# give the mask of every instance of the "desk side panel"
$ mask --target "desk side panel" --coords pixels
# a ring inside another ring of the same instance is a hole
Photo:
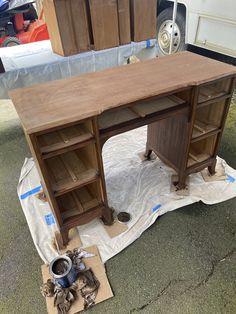
[[[37,170],[38,170],[41,181],[42,187],[43,185],[43,190],[47,197],[47,199],[53,212],[55,218],[58,226],[62,226],[62,221],[59,209],[52,190],[51,187],[50,180],[49,180],[44,160],[42,159],[37,142],[37,138],[34,134],[30,135],[26,134],[26,138],[30,148],[33,157],[36,164]]]
[[[185,155],[189,134],[188,111],[187,109],[180,113],[175,115],[174,116],[157,122],[149,125],[148,129],[147,148],[155,152],[157,156],[170,166],[172,166],[177,171],[182,169],[184,162]]]

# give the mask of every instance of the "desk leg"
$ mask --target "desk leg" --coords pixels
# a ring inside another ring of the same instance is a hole
[[[113,215],[113,211],[112,209],[108,207],[104,207],[102,217],[102,219],[105,225],[112,225],[114,221]]]
[[[215,159],[209,167],[208,165],[208,170],[211,176],[212,174],[212,176],[217,172],[215,170],[217,161],[216,158]]]
[[[151,150],[150,147],[147,141],[146,146],[146,148],[144,156],[146,158],[149,160],[152,152],[152,148]]]
[[[178,189],[181,190],[185,189],[186,185],[186,183],[187,175],[184,173],[179,173],[178,176]]]
[[[60,229],[60,233],[63,245],[66,246],[68,244],[69,240],[69,230],[67,229]]]

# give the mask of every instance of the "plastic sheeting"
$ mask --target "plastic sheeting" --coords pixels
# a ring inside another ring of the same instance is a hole
[[[227,177],[226,181],[204,182],[201,173],[190,175],[190,192],[189,196],[179,196],[175,193],[170,191],[170,181],[174,171],[157,159],[150,161],[141,161],[139,154],[144,151],[146,140],[146,127],[142,127],[114,137],[109,140],[105,145],[103,149],[103,157],[109,205],[113,207],[118,211],[126,211],[131,214],[132,219],[128,224],[128,230],[120,235],[112,239],[109,237],[99,219],[94,220],[88,224],[78,227],[81,240],[84,247],[94,245],[98,246],[101,257],[104,262],[118,253],[134,241],[150,226],[154,223],[158,216],[186,205],[201,201],[207,204],[212,204],[224,201],[236,196],[236,171],[227,165],[225,161],[219,158],[217,162],[224,166]],[[25,215],[36,247],[40,255],[44,262],[50,262],[57,254],[52,244],[54,236],[54,233],[57,229],[54,218],[48,204],[41,201],[35,196],[37,192],[41,190],[40,181],[33,159],[26,159],[22,169],[18,187],[18,194]]]
[[[79,75],[83,73],[96,71],[111,67],[115,67],[127,63],[128,58],[132,55],[136,55],[140,60],[154,58],[156,55],[156,40],[149,40],[144,42],[134,43],[100,51],[90,51],[67,57],[60,56],[53,53],[52,50],[50,41],[44,41],[23,45],[13,47],[3,48],[0,49],[0,58],[1,58],[6,72],[0,75],[0,99],[4,99],[8,98],[8,90],[16,88],[29,86],[48,81],[60,79],[67,77]]]

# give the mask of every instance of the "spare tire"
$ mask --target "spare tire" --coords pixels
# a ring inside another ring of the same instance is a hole
[[[157,17],[157,33],[158,51],[157,55],[160,56],[167,55],[169,54],[170,44],[173,22],[172,21],[173,9],[174,8],[170,7],[161,12]],[[174,33],[172,53],[178,52],[179,51],[186,50],[187,46],[185,43],[185,22],[186,24],[185,18],[181,11],[177,11],[175,28],[174,29]]]
[[[19,39],[15,37],[9,37],[3,41],[2,46],[3,47],[9,47],[14,46],[22,44],[21,43]]]

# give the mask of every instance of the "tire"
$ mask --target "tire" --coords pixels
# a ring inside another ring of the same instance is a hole
[[[21,43],[19,39],[15,37],[9,37],[3,41],[2,46],[3,47],[9,47],[14,46],[22,44]]]
[[[172,30],[172,21],[173,9],[174,8],[170,7],[161,12],[157,17],[157,53],[158,56],[168,55],[169,53],[170,42],[170,38]],[[182,13],[177,11],[175,29],[173,40],[172,52],[174,53],[180,51],[186,50],[187,46],[185,43],[185,18]]]

